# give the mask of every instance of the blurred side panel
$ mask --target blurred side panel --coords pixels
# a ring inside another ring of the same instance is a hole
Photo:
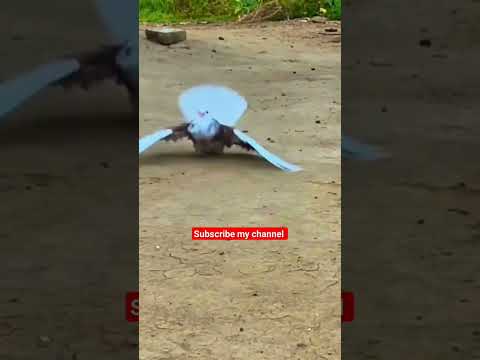
[[[138,58],[134,51],[138,46],[138,13],[136,1],[118,3],[114,12],[100,12],[98,5],[102,0],[77,1],[71,2],[47,0],[39,2],[5,2],[0,12],[0,95],[0,152],[0,192],[1,204],[0,249],[2,269],[0,304],[0,359],[48,358],[53,359],[135,359],[138,355],[138,324],[126,322],[125,301],[127,292],[138,290],[138,110],[135,103],[138,93]],[[120,73],[119,61],[123,46],[130,46],[128,64]],[[120,36],[112,33],[111,23],[129,30]],[[128,4],[129,10],[122,13],[119,9]]]

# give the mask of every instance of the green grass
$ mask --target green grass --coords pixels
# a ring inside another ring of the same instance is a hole
[[[230,21],[256,10],[268,0],[215,0],[211,1],[203,0],[140,0],[139,4],[141,21],[151,23],[176,23],[184,21],[195,22],[203,21],[216,22]],[[289,18],[308,17],[324,14],[328,18],[334,20],[340,20],[341,16],[341,0],[277,0],[280,5],[284,8],[284,13],[288,14]]]
[[[324,12],[326,17],[331,20],[341,20],[342,13],[341,0],[321,0],[320,3],[321,8],[325,10],[322,11]]]

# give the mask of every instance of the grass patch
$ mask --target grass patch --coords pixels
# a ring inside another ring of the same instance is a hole
[[[321,12],[330,20],[341,20],[342,13],[341,0],[321,0],[320,2]]]
[[[212,22],[220,22],[236,20],[241,17],[260,10],[273,4],[282,9],[282,17],[291,19],[301,17],[310,17],[320,15],[324,15],[328,18],[334,20],[340,20],[341,16],[341,0],[213,0],[209,1],[205,0],[139,0],[140,19],[142,22],[159,23],[176,23],[184,21],[193,22],[205,21]]]

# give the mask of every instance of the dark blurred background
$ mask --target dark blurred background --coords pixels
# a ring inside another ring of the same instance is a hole
[[[2,257],[2,275],[0,279],[0,359],[48,358],[53,359],[136,358],[138,354],[138,325],[125,322],[124,297],[126,292],[138,290],[138,119],[129,102],[126,90],[109,81],[87,92],[77,89],[50,88],[39,93],[14,112],[0,120],[0,253]],[[51,0],[39,2],[6,2],[0,12],[0,79],[5,80],[66,54],[95,49],[111,40],[96,12],[93,1],[69,2]]]

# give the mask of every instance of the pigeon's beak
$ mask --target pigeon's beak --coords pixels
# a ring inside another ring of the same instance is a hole
[[[205,115],[205,112],[200,112],[199,110],[198,114],[202,119]]]

